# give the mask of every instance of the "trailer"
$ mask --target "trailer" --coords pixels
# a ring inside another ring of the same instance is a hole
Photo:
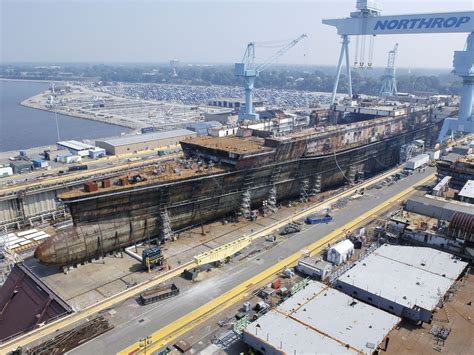
[[[68,171],[79,171],[88,170],[88,166],[86,165],[76,165],[74,166],[68,167]]]
[[[311,215],[306,218],[306,223],[309,224],[319,224],[328,223],[332,221],[333,219],[333,217],[329,215]]]
[[[420,154],[407,161],[405,165],[405,168],[411,170],[415,170],[428,164],[430,160],[430,155],[428,154]]]
[[[179,289],[174,283],[171,285],[158,287],[144,292],[140,294],[140,302],[142,305],[146,305],[166,299],[175,296],[179,295]]]

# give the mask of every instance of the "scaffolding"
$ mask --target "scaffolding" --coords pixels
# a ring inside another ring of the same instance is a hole
[[[4,225],[0,230],[0,254],[4,256],[0,263],[1,267],[0,274],[1,272],[0,282],[0,286],[4,284],[8,276],[14,267],[16,263],[22,262],[23,258],[8,247],[8,233],[7,229]]]
[[[171,227],[170,219],[169,214],[166,207],[162,207],[161,211],[160,212],[160,216],[162,223],[162,236],[163,240],[168,240],[172,239],[173,235]]]
[[[273,213],[277,212],[278,208],[277,207],[277,194],[276,187],[274,184],[270,190],[269,189],[268,198],[266,204],[266,206],[267,210]]]
[[[310,191],[310,196],[314,196],[320,193],[321,193],[322,188],[321,179],[322,179],[321,174],[317,174],[314,178],[314,179],[312,187]]]
[[[308,179],[304,179],[302,182],[300,190],[300,201],[303,203],[308,202],[309,198],[309,181]]]

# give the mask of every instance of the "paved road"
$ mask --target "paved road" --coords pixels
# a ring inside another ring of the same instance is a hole
[[[169,324],[209,301],[261,272],[277,262],[321,238],[337,228],[346,224],[355,218],[424,178],[433,172],[433,168],[429,168],[423,173],[417,173],[382,189],[371,189],[361,198],[353,201],[340,210],[333,213],[334,220],[330,224],[310,226],[301,232],[288,238],[288,240],[264,252],[255,255],[250,259],[240,263],[234,262],[228,265],[224,269],[217,271],[214,277],[209,278],[183,290],[179,296],[154,305],[144,307],[140,306],[133,300],[129,300],[114,308],[112,319],[116,326],[113,330],[73,350],[68,354],[114,354],[142,338]]]

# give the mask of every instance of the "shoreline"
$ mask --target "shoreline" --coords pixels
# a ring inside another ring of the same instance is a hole
[[[76,113],[72,113],[68,111],[59,110],[55,110],[49,109],[32,101],[44,100],[43,96],[49,93],[45,91],[30,97],[20,102],[19,104],[25,107],[63,115],[76,118],[99,122],[106,124],[113,125],[125,128],[135,131],[145,126],[137,122],[127,121],[124,122],[120,119],[114,119],[110,120],[110,118],[91,116],[91,115]]]
[[[45,83],[49,83],[52,81],[50,80],[32,79],[20,79],[2,78],[0,76],[0,81],[6,81],[23,82],[34,82]],[[65,80],[52,80],[53,82],[60,81],[67,81]]]

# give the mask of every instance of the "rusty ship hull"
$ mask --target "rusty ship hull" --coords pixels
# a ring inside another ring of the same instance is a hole
[[[401,131],[362,145],[356,144],[337,151],[323,153],[327,148],[316,152],[310,151],[311,139],[301,139],[283,143],[272,141],[264,144],[271,146],[276,144],[278,149],[260,151],[255,154],[247,153],[247,160],[235,158],[236,154],[228,154],[234,158],[227,161],[216,150],[190,142],[181,142],[186,156],[219,161],[224,165],[234,165],[226,170],[211,169],[197,176],[178,178],[172,181],[131,185],[125,188],[112,190],[100,190],[94,193],[65,194],[62,199],[68,204],[75,225],[59,233],[42,244],[35,250],[35,255],[42,263],[56,265],[71,265],[84,262],[131,245],[148,238],[163,237],[163,230],[167,224],[174,231],[220,218],[235,213],[240,209],[244,192],[249,193],[251,205],[259,207],[268,197],[272,187],[279,201],[300,197],[303,185],[310,190],[324,191],[341,185],[355,172],[370,176],[399,164],[400,147],[417,139],[429,140],[436,135],[442,122],[423,121],[406,126],[404,122]]]

